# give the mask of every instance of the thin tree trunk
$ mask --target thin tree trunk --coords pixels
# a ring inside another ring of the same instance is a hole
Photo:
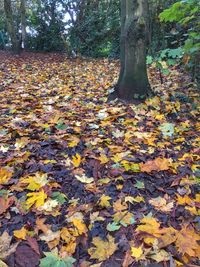
[[[21,0],[20,10],[21,14],[21,34],[22,48],[26,48],[26,5],[25,0]]]
[[[13,19],[13,15],[12,11],[11,0],[4,0],[4,9],[6,20],[6,24],[9,35],[11,40],[12,50],[13,52],[18,54],[20,52],[19,43],[17,37],[17,36]]]
[[[150,95],[151,91],[147,75],[146,60],[146,52],[148,32],[148,5],[147,0],[121,0],[121,60],[121,69],[118,82],[116,88],[117,97],[126,101],[134,101],[135,98],[140,101]]]

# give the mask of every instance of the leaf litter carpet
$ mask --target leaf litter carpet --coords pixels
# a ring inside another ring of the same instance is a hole
[[[200,139],[199,132],[200,126],[199,119],[198,93],[188,76],[178,68],[172,68],[169,76],[164,78],[164,84],[160,85],[159,76],[153,66],[148,70],[153,89],[157,92],[156,96],[139,105],[116,103],[107,103],[107,97],[118,76],[119,66],[117,61],[79,59],[71,60],[55,54],[24,54],[20,58],[1,53],[0,72],[0,260],[0,266],[19,267],[51,267],[78,266],[82,267],[172,266],[200,266],[200,200],[199,185],[200,181],[199,148]]]

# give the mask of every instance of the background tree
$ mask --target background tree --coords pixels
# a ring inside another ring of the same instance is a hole
[[[73,25],[70,31],[70,40],[75,49],[80,53],[86,56],[98,57],[107,56],[111,56],[116,57],[119,53],[119,47],[120,25],[120,0],[81,0],[76,7],[76,20]]]
[[[13,13],[11,2],[11,0],[4,0],[4,7],[5,17],[7,29],[9,36],[10,36],[12,49],[14,53],[19,53],[20,49],[19,40],[18,38],[16,26],[14,22]]]

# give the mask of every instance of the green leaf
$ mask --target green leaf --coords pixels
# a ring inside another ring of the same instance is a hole
[[[56,126],[56,129],[59,130],[65,130],[69,127],[65,124],[63,123],[58,123]]]
[[[40,267],[72,267],[74,262],[77,261],[72,257],[67,257],[63,259],[62,259],[55,254],[51,252],[46,252],[45,255],[46,257],[40,260]]]
[[[176,60],[172,59],[168,59],[167,62],[168,65],[171,66],[175,65],[176,64]]]
[[[169,49],[168,52],[168,56],[174,58],[181,58],[183,55],[183,51],[182,47],[179,47],[175,49]]]
[[[106,229],[111,232],[121,229],[119,228],[122,227],[115,222],[111,223],[108,224]]]
[[[149,65],[153,63],[153,57],[151,56],[147,56],[146,63]]]
[[[3,197],[7,195],[8,195],[9,191],[4,189],[0,190],[0,197],[2,197],[3,195]]]
[[[57,192],[53,192],[52,197],[52,199],[57,200],[60,205],[61,203],[61,205],[65,203],[67,198],[63,193]]]
[[[170,73],[169,69],[163,68],[162,67],[161,72],[165,75],[169,75]]]
[[[162,132],[163,136],[167,137],[167,136],[171,137],[174,133],[174,124],[170,123],[164,123],[162,124],[161,124],[159,128]]]
[[[133,186],[139,189],[144,189],[145,187],[144,183],[140,181],[137,180],[136,184]]]

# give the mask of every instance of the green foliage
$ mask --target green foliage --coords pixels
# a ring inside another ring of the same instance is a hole
[[[61,4],[59,0],[44,0],[37,2],[33,1],[29,7],[28,12],[28,21],[27,19],[29,29],[27,39],[27,47],[29,50],[44,51],[48,52],[49,51],[60,51],[64,50],[64,44],[61,35],[65,28],[65,23],[63,22],[64,14],[62,8],[61,10],[57,8],[57,5]]]
[[[150,56],[147,56],[147,64],[149,65],[153,63],[155,64],[156,68],[160,70],[162,74],[167,75],[170,73],[169,68],[169,67],[177,64],[180,63],[180,59],[182,59],[183,55],[183,50],[181,47],[177,47],[179,48],[171,49],[167,48],[167,49],[162,50],[155,55],[154,57]]]
[[[182,34],[184,38],[183,50],[188,59],[184,62],[189,68],[193,70],[195,78],[199,80],[199,69],[196,64],[199,64],[198,60],[200,57],[200,23],[199,19],[200,13],[200,4],[199,0],[185,0],[183,1],[178,1],[169,8],[163,11],[160,15],[160,20],[163,22],[179,23],[177,24],[184,29],[184,33]]]
[[[73,48],[80,53],[86,56],[99,57],[103,57],[110,56],[112,57],[119,56],[120,30],[120,0],[115,1],[111,0],[107,1],[102,0],[100,1],[85,1],[77,13],[77,19],[74,25],[70,31],[70,40]]]
[[[77,261],[72,257],[67,257],[63,259],[62,259],[58,256],[55,254],[51,252],[47,252],[45,253],[44,253],[46,257],[40,260],[40,267],[72,267],[74,262]]]

